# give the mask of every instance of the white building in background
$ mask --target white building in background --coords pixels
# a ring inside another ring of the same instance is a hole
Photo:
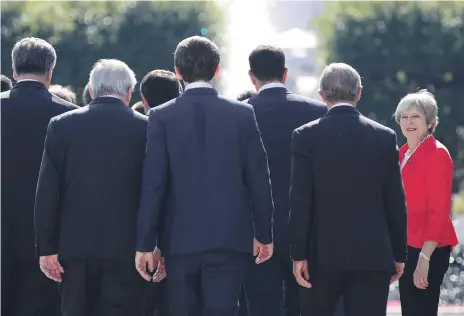
[[[287,81],[287,87],[294,92],[303,95],[317,98],[318,79],[320,67],[317,63],[317,39],[314,32],[297,28],[293,28],[277,34],[273,40],[273,44],[283,49],[286,57],[286,64],[289,70]]]

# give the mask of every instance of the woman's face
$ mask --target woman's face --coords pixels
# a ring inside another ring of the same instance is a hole
[[[403,135],[409,140],[416,141],[423,139],[427,134],[429,129],[426,118],[425,113],[419,108],[415,106],[401,112],[400,120],[400,124]]]

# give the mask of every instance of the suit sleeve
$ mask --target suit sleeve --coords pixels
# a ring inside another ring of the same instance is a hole
[[[149,113],[149,118],[147,130],[147,143],[143,168],[141,194],[139,206],[137,225],[137,242],[136,247],[139,252],[149,252],[154,251],[160,231],[159,226],[161,222],[160,218],[165,197],[167,176],[169,167],[166,143],[166,134],[165,127],[158,117],[155,111],[151,110]]]
[[[384,188],[385,208],[390,241],[395,262],[405,262],[407,247],[407,224],[406,205],[399,162],[399,152],[397,144],[396,134],[392,133],[388,142],[388,151],[386,156],[387,160],[387,165],[386,184]]]
[[[309,243],[309,232],[311,228],[314,209],[313,208],[314,185],[312,164],[307,151],[304,147],[302,136],[297,129],[293,132],[292,145],[293,150],[292,161],[292,170],[290,194],[290,212],[289,221],[290,243],[291,256],[292,260],[297,261],[308,259]]]
[[[443,242],[442,238],[448,222],[450,221],[451,199],[452,189],[453,169],[454,169],[452,160],[447,151],[443,149],[438,149],[431,159],[431,160],[427,167],[426,180],[426,190],[425,195],[427,200],[428,212],[428,216],[426,226],[424,232],[424,241],[435,241],[439,243]]]
[[[249,117],[249,131],[246,143],[246,155],[245,172],[246,182],[250,193],[250,197],[253,214],[255,231],[255,238],[260,242],[264,244],[269,244],[273,242],[273,236],[272,229],[274,208],[271,189],[270,176],[267,157],[253,110],[251,108],[251,114]]]
[[[55,130],[56,121],[52,118],[48,126],[48,128],[45,141],[43,155],[39,174],[35,200],[34,221],[35,226],[36,246],[37,256],[43,256],[52,255],[58,253],[60,211],[60,179],[65,157],[65,147],[59,142],[58,134]]]

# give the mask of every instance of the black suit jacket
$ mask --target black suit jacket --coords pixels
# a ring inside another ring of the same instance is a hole
[[[88,106],[53,118],[49,124],[37,189],[35,211],[37,250],[40,256],[56,254],[63,260],[90,257],[96,257],[120,261],[132,261],[135,250],[135,229],[141,182],[141,177],[146,138],[147,117],[134,111],[125,105],[118,99],[111,97],[95,98]]]
[[[47,126],[52,117],[77,108],[78,107],[55,96],[48,91],[43,83],[32,81],[19,81],[12,89],[0,94],[1,102],[1,198],[1,228],[2,258],[16,260],[32,260],[36,258],[34,248],[34,228],[33,221],[34,199]]]
[[[327,271],[380,270],[394,270],[394,261],[404,262],[406,251],[406,207],[398,159],[398,151],[395,133],[390,129],[363,116],[353,106],[338,106],[329,110],[324,117],[298,128],[293,135],[293,166],[292,175],[290,228],[293,260],[309,259],[310,269],[318,269]]]
[[[322,117],[327,111],[327,106],[321,102],[291,93],[290,91],[283,87],[276,87],[262,90],[256,95],[250,98],[247,102],[253,106],[265,149],[268,156],[274,204],[275,208],[274,219],[274,243],[276,250],[287,251],[289,245],[287,229],[288,225],[289,209],[289,194],[291,174],[292,140],[292,134],[294,130],[304,124]]]
[[[147,148],[143,174],[143,185],[139,211],[137,249],[141,251],[152,251],[155,246],[155,239],[163,232],[161,247],[166,255],[185,254],[216,250],[228,250],[252,253],[253,236],[263,243],[272,243],[271,223],[273,208],[267,160],[252,106],[219,96],[213,88],[196,88],[187,90],[179,97],[150,110],[149,117]],[[164,213],[164,220],[160,220],[160,213]]]

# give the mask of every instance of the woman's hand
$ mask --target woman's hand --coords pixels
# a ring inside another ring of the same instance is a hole
[[[426,289],[428,286],[428,284],[429,262],[420,256],[413,277],[413,281],[415,286],[419,289]]]

